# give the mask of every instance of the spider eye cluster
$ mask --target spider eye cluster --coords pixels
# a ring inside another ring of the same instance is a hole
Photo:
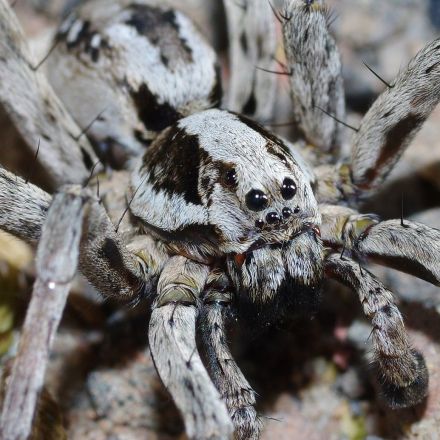
[[[259,219],[255,222],[255,226],[260,229],[263,228],[265,223],[272,225],[281,222],[282,220],[286,220],[294,214],[299,213],[299,209],[298,205],[295,209],[285,206],[280,213],[273,211],[267,213],[264,219]],[[269,206],[269,200],[266,194],[262,190],[256,189],[251,189],[246,195],[246,204],[249,209],[253,211],[263,211]],[[293,179],[285,177],[281,185],[280,191],[281,195],[284,200],[292,200],[295,196],[297,192],[297,186]]]
[[[246,204],[249,209],[255,211],[262,211],[268,206],[268,197],[263,191],[256,189],[251,189],[246,195]],[[281,188],[281,194],[284,200],[291,200],[296,195],[297,189],[295,182],[290,178],[286,177],[283,181]],[[231,181],[232,183],[236,183],[236,178],[235,169],[227,172],[232,174],[226,176],[227,182]],[[273,223],[275,218],[275,214],[279,221],[280,217],[277,213],[268,213],[267,221]],[[283,209],[283,217],[285,218],[289,217],[293,212],[287,207]]]

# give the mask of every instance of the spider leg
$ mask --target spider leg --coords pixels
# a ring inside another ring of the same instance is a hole
[[[374,361],[381,374],[380,380],[384,396],[390,406],[396,408],[412,406],[418,403],[427,395],[429,377],[423,356],[412,347],[405,330],[401,314],[394,302],[392,293],[387,289],[369,272],[365,269],[361,269],[358,263],[348,258],[341,259],[339,254],[332,254],[325,260],[325,271],[328,276],[357,291],[365,314],[371,320],[373,327],[372,336]]]
[[[374,189],[382,184],[404,151],[440,100],[440,39],[436,39],[421,50],[410,62],[408,66],[384,92],[380,95],[362,120],[359,130],[355,135],[353,140],[352,167],[353,183],[364,190]]]
[[[341,150],[344,140],[345,101],[341,67],[340,55],[334,40],[328,30],[328,9],[321,0],[285,0],[284,13],[281,17],[285,51],[287,62],[287,73],[289,77],[294,119],[306,140],[324,153],[329,153],[336,159],[343,154]]]
[[[47,214],[52,198],[50,195],[38,187],[11,173],[0,167],[0,229],[20,238],[29,243],[35,245],[40,238],[42,226],[46,218]]]
[[[354,241],[366,230],[371,226],[379,222],[379,217],[373,214],[361,214],[354,209],[345,206],[325,204],[320,204],[319,209],[321,216],[321,226],[320,228],[322,241],[328,246],[335,248],[344,246],[347,249],[351,249]]]
[[[54,188],[66,183],[81,183],[89,177],[91,168],[97,162],[97,158],[91,146],[79,128],[62,105],[52,89],[44,74],[38,70],[34,70],[31,64],[33,62],[27,45],[25,36],[17,19],[6,0],[0,0],[0,103],[19,132],[29,149],[47,172]],[[39,144],[38,156],[36,153]]]
[[[233,111],[239,112],[261,121],[266,121],[271,118],[276,95],[277,77],[263,70],[274,70],[276,65],[274,59],[277,43],[275,22],[268,0],[224,0],[227,21],[230,64],[230,81],[227,108]]]
[[[440,285],[440,230],[418,223],[400,219],[380,221],[377,216],[368,214],[360,214],[349,208],[325,205],[320,206],[323,221],[321,231],[324,242],[331,247],[342,246],[348,251],[352,251],[353,255],[361,259],[365,257],[376,262],[410,274],[436,285]]]
[[[358,201],[361,191],[370,191],[375,189],[383,183],[404,151],[438,103],[440,99],[440,39],[436,39],[424,47],[410,62],[407,68],[401,72],[390,86],[380,95],[362,120],[359,130],[354,136],[351,164],[318,167],[315,169],[317,181],[316,196],[318,201],[322,203],[332,203]]]
[[[81,226],[85,211],[85,200],[69,189],[55,196],[42,231],[37,253],[37,276],[22,332],[18,353],[15,359],[9,383],[7,387],[1,416],[0,437],[9,440],[27,439],[31,433],[33,417],[39,394],[42,388],[49,354],[55,334],[63,312],[72,279],[75,275],[78,259],[81,235]]]
[[[135,255],[127,249],[121,237],[116,233],[113,225],[103,207],[90,193],[87,189],[82,189],[83,196],[87,196],[89,203],[84,227],[80,244],[79,268],[89,281],[102,294],[132,301],[154,290],[157,274],[160,270],[162,262],[158,261],[151,262],[149,256],[143,254]],[[42,226],[46,218],[52,197],[40,189],[0,167],[0,228],[32,244],[36,243],[40,238]]]
[[[254,407],[256,402],[255,393],[232,357],[226,338],[225,322],[230,312],[231,294],[228,290],[230,285],[224,274],[211,273],[209,282],[203,298],[203,305],[200,318],[203,346],[207,354],[208,370],[213,381],[220,393],[223,400],[225,401],[235,428],[235,435],[237,440],[246,439],[258,439],[262,426]]]
[[[226,439],[232,437],[233,427],[225,405],[210,378],[200,358],[196,344],[196,324],[199,296],[204,287],[209,271],[209,267],[176,255],[168,261],[160,276],[157,289],[158,297],[154,304],[149,327],[149,340],[150,348],[156,368],[164,384],[172,396],[183,417],[187,435],[193,439]]]
[[[402,223],[400,219],[381,222],[366,229],[353,243],[353,248],[356,253],[367,256],[373,260],[418,277],[436,285],[440,285],[440,230],[418,223],[406,220]]]

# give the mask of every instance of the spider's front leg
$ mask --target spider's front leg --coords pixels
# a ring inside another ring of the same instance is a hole
[[[183,417],[187,435],[192,439],[230,439],[234,430],[225,405],[210,378],[200,358],[196,344],[196,323],[201,293],[205,286],[209,270],[208,266],[197,263],[181,256],[175,256],[168,261],[160,276],[157,289],[158,296],[154,304],[149,327],[149,344],[156,368],[162,380],[172,396]]]
[[[31,432],[34,413],[38,397],[43,385],[45,372],[52,343],[63,312],[70,286],[76,271],[81,237],[81,226],[85,213],[85,201],[79,194],[76,188],[69,188],[55,196],[44,225],[37,253],[37,276],[22,332],[19,348],[8,384],[2,410],[1,418],[0,437],[4,439],[17,440],[27,439]]]
[[[102,294],[128,300],[136,300],[140,295],[150,293],[155,287],[155,271],[148,267],[141,258],[136,257],[128,251],[98,200],[92,196],[88,189],[77,186],[65,186],[52,198],[45,192],[0,168],[0,228],[9,232],[31,243],[39,242],[37,254],[37,277],[25,322],[19,349],[6,392],[1,419],[1,438],[15,440],[28,438],[38,396],[42,386],[50,348],[63,311],[70,285],[78,265],[87,278]],[[160,262],[151,266],[160,268]]]
[[[334,248],[342,248],[359,259],[367,258],[380,264],[385,265],[410,274],[440,287],[440,230],[418,223],[400,219],[380,221],[377,216],[369,214],[361,214],[349,208],[339,206],[321,205],[320,209],[323,222],[321,230],[323,239],[326,244]]]
[[[392,302],[392,295],[367,271],[358,264],[345,256],[350,255],[360,261],[367,259],[403,271],[440,286],[440,231],[421,224],[404,220],[395,220],[379,221],[377,216],[359,213],[347,207],[325,205],[321,205],[322,223],[321,232],[324,243],[334,249],[342,250],[342,256],[331,254],[326,263],[326,274],[340,281],[359,292],[366,315],[372,318],[374,326],[375,357],[383,377],[382,383],[384,392],[389,404],[394,407],[402,407],[411,406],[421,401],[427,392],[428,379],[427,372],[422,356],[411,348],[404,332],[402,319],[397,309]]]
[[[351,163],[333,166],[321,166],[316,169],[317,184],[316,195],[319,202],[330,203],[357,201],[360,193],[376,190],[385,180],[407,147],[440,100],[440,39],[436,39],[424,47],[410,62],[407,68],[401,72],[395,80],[378,98],[362,120],[360,127],[354,136]]]
[[[206,352],[208,367],[211,377],[226,404],[235,428],[235,439],[240,440],[258,440],[262,425],[254,407],[256,400],[254,391],[235,362],[228,346],[225,325],[230,319],[232,298],[230,282],[224,273],[210,272],[207,288],[203,296],[203,305],[200,317],[203,346]]]
[[[357,292],[366,315],[371,321],[373,325],[372,337],[374,359],[381,375],[380,380],[384,396],[391,407],[400,408],[414,405],[418,403],[427,395],[428,387],[428,372],[422,355],[412,348],[405,330],[402,317],[397,307],[394,303],[392,293],[381,284],[370,272],[360,267],[358,263],[348,258],[341,258],[339,254],[332,254],[326,259],[325,266],[326,274],[351,288]]]
[[[128,250],[122,238],[115,232],[115,228],[104,208],[95,197],[91,195],[90,191],[84,188],[81,195],[88,198],[88,208],[80,245],[79,268],[89,281],[101,294],[128,301],[135,300],[144,294],[152,291],[156,282],[156,276],[161,267],[161,256],[157,252],[154,256],[156,259],[153,271],[142,254],[138,257]],[[51,196],[36,186],[29,183],[0,167],[0,229],[4,230],[33,245],[37,243],[40,238],[42,227],[52,200]]]

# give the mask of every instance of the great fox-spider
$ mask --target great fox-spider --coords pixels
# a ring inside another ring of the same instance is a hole
[[[29,436],[36,400],[42,385],[48,353],[77,266],[101,294],[131,301],[151,301],[149,341],[156,368],[182,415],[189,438],[258,438],[261,426],[254,407],[256,395],[233,360],[226,342],[225,331],[230,310],[244,321],[269,322],[316,310],[324,277],[336,279],[355,290],[372,325],[373,351],[385,398],[392,407],[412,406],[422,400],[428,392],[428,376],[423,357],[411,346],[391,292],[359,263],[368,258],[439,284],[440,231],[411,221],[385,220],[355,211],[360,201],[381,185],[440,98],[440,39],[426,45],[374,103],[351,141],[351,152],[346,155],[343,125],[345,106],[339,54],[327,27],[327,10],[320,0],[288,0],[279,12],[267,0],[225,1],[232,69],[227,107],[238,113],[215,109],[221,99],[216,56],[184,15],[154,1],[89,1],[61,25],[56,46],[49,58],[51,84],[81,128],[76,126],[40,72],[33,69],[12,13],[4,1],[0,2],[0,101],[30,145],[33,132],[41,135],[39,157],[59,190],[54,196],[0,168],[0,228],[32,243],[37,243],[37,278],[23,331],[21,344],[6,392],[1,418],[1,436],[10,440]],[[288,75],[296,124],[302,136],[293,143],[282,140],[252,120],[269,118],[274,97],[274,61],[276,18],[282,27],[286,60],[283,73]],[[125,171],[115,172],[100,186],[107,189],[101,204],[88,185],[97,160],[95,150],[102,161]],[[209,363],[203,365],[196,346],[196,331],[199,327]],[[81,131],[86,131],[96,149],[91,148]]]

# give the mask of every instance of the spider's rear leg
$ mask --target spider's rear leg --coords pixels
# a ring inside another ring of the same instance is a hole
[[[392,408],[400,408],[412,406],[418,403],[427,395],[429,377],[425,362],[421,354],[412,348],[405,330],[402,317],[397,307],[394,303],[392,293],[388,290],[367,270],[361,268],[357,262],[347,258],[342,259],[339,254],[332,254],[326,259],[325,266],[326,274],[351,288],[357,292],[366,315],[371,320],[373,327],[372,335],[374,360],[380,373],[380,381],[385,399]]]
[[[31,432],[34,413],[38,397],[43,385],[49,354],[56,331],[64,309],[71,282],[75,274],[78,261],[82,224],[85,211],[85,200],[78,195],[77,188],[68,190],[55,196],[43,228],[37,254],[37,278],[35,282],[21,337],[18,354],[15,359],[10,379],[7,386],[1,418],[0,437],[11,440],[27,439]]]
[[[81,183],[89,177],[91,169],[98,159],[85,136],[80,136],[81,131],[58,99],[43,73],[33,69],[31,58],[24,34],[14,13],[5,0],[0,0],[0,21],[2,25],[0,29],[0,103],[37,161],[41,164],[48,174],[53,189],[65,183]],[[22,170],[28,174],[30,169]]]
[[[208,267],[180,256],[176,256],[171,258],[164,268],[159,279],[157,290],[158,296],[153,307],[149,328],[149,344],[156,368],[164,384],[172,396],[183,417],[187,435],[192,439],[227,439],[232,437],[233,427],[225,405],[201,361],[196,344],[196,323],[200,293],[203,291],[209,271]]]
[[[282,22],[284,45],[287,60],[286,73],[289,77],[291,95],[293,103],[293,112],[295,121],[307,141],[318,148],[322,153],[329,153],[337,160],[343,153],[342,149],[344,142],[344,126],[336,120],[345,121],[345,102],[340,55],[333,38],[328,31],[329,10],[322,0],[285,0],[284,12],[278,16]]]
[[[333,167],[325,166],[316,168],[317,184],[316,197],[321,203],[337,203],[341,200],[350,202],[352,198],[357,199],[360,191],[371,191],[377,189],[385,180],[406,148],[434,109],[440,100],[440,39],[436,39],[424,47],[410,62],[407,68],[401,72],[392,84],[378,98],[362,120],[360,127],[353,139],[353,147],[351,164],[338,165]]]
[[[224,274],[212,272],[209,277],[208,287],[203,296],[203,305],[200,318],[203,344],[207,356],[208,368],[212,379],[226,404],[235,427],[236,440],[248,439],[253,440],[258,439],[262,426],[254,407],[256,402],[255,393],[235,362],[233,358],[227,343],[225,326],[230,312],[231,295],[229,283]]]

